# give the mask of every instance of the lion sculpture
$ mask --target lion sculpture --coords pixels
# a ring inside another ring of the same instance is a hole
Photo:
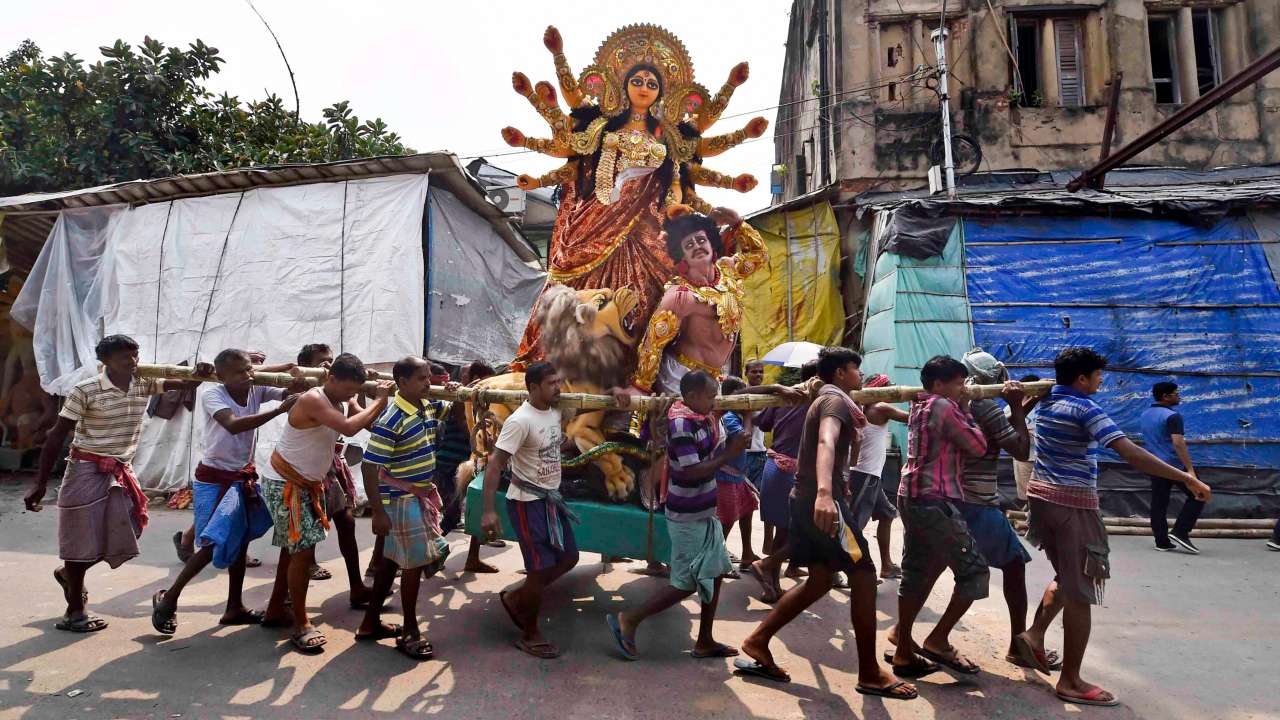
[[[624,385],[632,369],[636,338],[626,330],[624,319],[638,306],[638,297],[630,288],[577,290],[554,283],[541,295],[535,318],[541,330],[546,359],[554,365],[561,376],[563,392],[603,394],[611,388]],[[565,434],[583,454],[604,442],[607,411],[563,409],[562,414]],[[635,474],[616,453],[607,452],[590,460],[603,474],[607,494],[615,501],[625,501],[635,486]],[[480,388],[520,390],[525,389],[523,373],[510,373],[485,379],[474,385]],[[515,409],[495,404],[485,422],[485,432],[495,438],[502,422]],[[458,483],[469,482],[484,457],[473,455],[472,461],[459,468]],[[468,406],[468,422],[473,424],[475,415]]]

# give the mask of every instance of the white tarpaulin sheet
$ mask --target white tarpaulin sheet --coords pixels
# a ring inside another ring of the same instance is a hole
[[[427,313],[429,350],[432,358],[459,365],[479,359],[492,363],[504,363],[514,358],[530,312],[546,280],[545,272],[525,264],[507,246],[485,219],[469,211],[452,193],[434,187],[430,192],[430,308]]]
[[[63,396],[72,384],[96,372],[92,346],[105,334],[125,333],[140,342],[142,362],[174,363],[209,359],[226,346],[264,351],[270,363],[293,361],[302,344],[321,341],[372,363],[392,361],[423,350],[425,275],[422,247],[422,222],[429,177],[419,174],[256,190],[126,208],[118,207],[63,211],[12,312],[35,331],[35,349],[43,386]],[[134,468],[146,488],[166,490],[184,487],[202,450],[203,423],[198,414],[182,412],[171,421],[147,420]],[[258,461],[263,464],[281,429],[276,421],[259,430]]]

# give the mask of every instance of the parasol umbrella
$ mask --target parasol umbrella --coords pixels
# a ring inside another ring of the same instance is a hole
[[[797,368],[812,360],[816,360],[823,346],[815,343],[804,341],[784,342],[768,352],[760,361],[765,364]]]

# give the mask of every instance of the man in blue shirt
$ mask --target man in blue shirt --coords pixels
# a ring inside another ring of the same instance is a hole
[[[1155,403],[1141,415],[1140,425],[1148,450],[1167,464],[1195,475],[1195,471],[1185,442],[1183,417],[1174,408],[1181,402],[1177,384],[1168,381],[1155,383],[1151,389]],[[1178,485],[1186,497],[1171,534],[1168,527],[1167,514],[1171,492],[1175,483],[1162,477],[1152,475],[1151,480],[1151,511],[1150,520],[1157,551],[1170,551],[1179,549],[1191,554],[1199,554],[1198,548],[1191,542],[1190,534],[1205,505],[1194,497],[1185,485]]]
[[[1035,438],[1036,458],[1034,477],[1028,485],[1029,508],[1027,540],[1044,551],[1056,573],[1046,589],[1031,628],[1014,638],[1018,656],[1047,674],[1050,666],[1044,648],[1045,632],[1061,610],[1064,620],[1063,668],[1055,689],[1058,698],[1073,704],[1112,706],[1119,702],[1113,694],[1082,679],[1081,667],[1091,628],[1091,605],[1101,604],[1105,581],[1110,578],[1109,547],[1099,508],[1097,488],[1097,458],[1100,446],[1111,449],[1136,470],[1184,484],[1195,497],[1207,502],[1212,494],[1208,486],[1186,471],[1171,466],[1131,442],[1090,397],[1100,389],[1107,360],[1091,349],[1076,347],[1064,349],[1055,360],[1056,384],[1040,406]]]

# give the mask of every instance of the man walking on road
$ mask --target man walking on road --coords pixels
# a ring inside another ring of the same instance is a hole
[[[1097,487],[1097,447],[1108,447],[1137,470],[1181,483],[1201,502],[1210,500],[1211,489],[1189,473],[1171,466],[1131,442],[1090,397],[1100,389],[1107,360],[1091,349],[1075,347],[1063,350],[1055,360],[1056,384],[1041,405],[1037,424],[1035,477],[1029,485],[1028,541],[1043,549],[1057,573],[1045,592],[1031,629],[1014,639],[1017,644],[1027,642],[1041,672],[1050,672],[1044,649],[1045,631],[1061,609],[1064,617],[1063,668],[1055,689],[1058,697],[1066,702],[1085,705],[1114,706],[1119,702],[1113,694],[1082,679],[1080,672],[1091,629],[1091,606],[1102,602],[1105,581],[1110,578],[1109,545],[1099,510]]]
[[[561,475],[560,448],[563,437],[560,410],[554,406],[560,395],[560,376],[550,363],[542,361],[529,365],[524,375],[529,397],[504,423],[484,473],[482,529],[489,542],[500,537],[501,526],[496,507],[496,495],[505,468],[510,464],[511,472],[506,506],[508,517],[517,537],[527,573],[524,582],[514,590],[500,592],[499,601],[521,634],[516,646],[522,651],[540,659],[551,659],[560,656],[560,649],[542,636],[539,625],[542,595],[546,588],[577,565],[579,554],[571,523],[575,519],[560,493]]]
[[[1195,475],[1195,471],[1185,441],[1183,416],[1173,408],[1180,404],[1178,385],[1172,382],[1158,382],[1153,385],[1152,394],[1155,401],[1141,416],[1140,425],[1148,451],[1167,464]],[[1151,510],[1150,521],[1157,551],[1181,550],[1190,554],[1199,554],[1199,549],[1191,542],[1190,535],[1205,505],[1191,494],[1185,485],[1179,485],[1185,498],[1172,532],[1168,528],[1167,514],[1171,492],[1175,483],[1165,478],[1153,475],[1151,479]]]
[[[791,495],[790,544],[792,561],[810,568],[809,578],[784,593],[768,616],[742,644],[742,652],[750,658],[734,662],[739,672],[779,682],[789,682],[790,676],[777,665],[768,646],[774,635],[831,590],[837,570],[848,573],[850,584],[850,610],[858,662],[858,693],[908,701],[919,694],[912,684],[898,680],[880,664],[876,656],[876,571],[865,539],[853,523],[853,510],[846,480],[850,457],[857,453],[859,431],[867,421],[848,393],[862,387],[861,358],[848,348],[831,347],[820,351],[818,373],[825,384],[806,413],[799,453],[795,488]]]

